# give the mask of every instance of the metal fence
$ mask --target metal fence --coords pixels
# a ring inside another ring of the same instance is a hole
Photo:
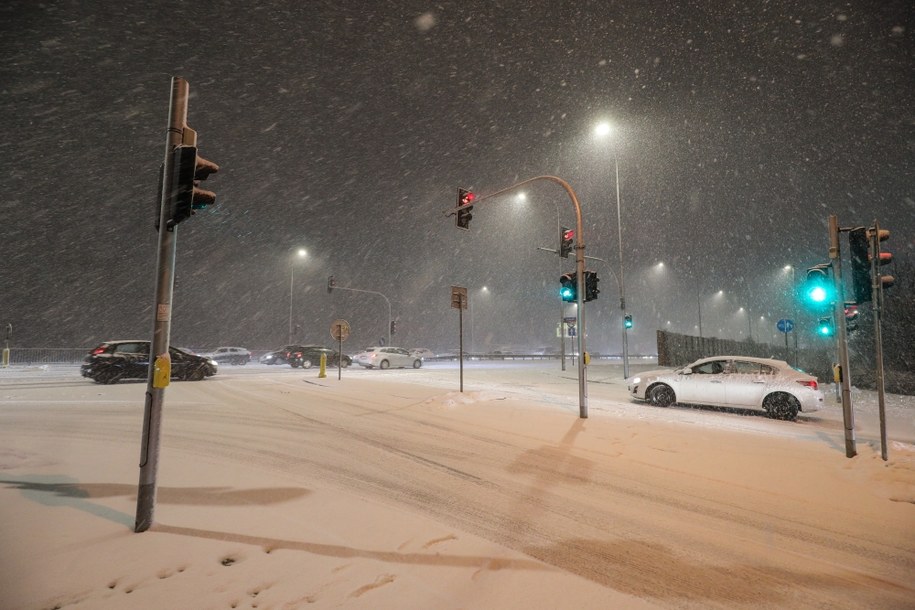
[[[10,348],[9,353],[9,365],[60,364],[73,364],[80,363],[91,349],[89,348]]]

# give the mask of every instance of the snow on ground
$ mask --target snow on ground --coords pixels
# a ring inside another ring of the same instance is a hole
[[[467,363],[462,393],[454,364],[431,364],[418,371],[343,370],[343,376],[266,366],[226,367],[212,380],[171,384],[166,401],[155,525],[147,533],[133,534],[145,382],[100,386],[81,379],[74,367],[0,369],[0,608],[717,608],[752,607],[915,608],[915,397],[888,396],[889,461],[881,460],[876,400],[871,392],[854,391],[858,456],[845,458],[841,408],[830,398],[825,409],[782,423],[742,411],[676,407],[661,410],[629,401],[618,365],[589,367],[589,419],[579,419],[576,368],[560,371],[557,363]]]

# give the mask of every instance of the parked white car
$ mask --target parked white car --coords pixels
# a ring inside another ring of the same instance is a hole
[[[737,356],[717,356],[700,359],[687,366],[674,370],[658,370],[638,374],[627,379],[626,383],[631,396],[658,406],[665,407],[675,403],[763,409],[771,417],[778,419],[795,420],[799,411],[808,412],[817,410],[823,405],[824,397],[818,386],[816,377],[795,369],[782,360]]]
[[[250,360],[251,356],[250,351],[245,348],[239,347],[219,347],[211,352],[204,354],[205,357],[209,357],[219,363],[224,363],[242,365],[247,364]]]
[[[367,368],[378,368],[382,369],[411,367],[417,369],[421,367],[423,362],[421,357],[416,356],[412,354],[407,349],[396,347],[380,347],[369,347],[353,356],[353,362]]]

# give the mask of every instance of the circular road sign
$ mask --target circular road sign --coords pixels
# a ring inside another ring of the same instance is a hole
[[[346,320],[338,319],[333,322],[330,329],[331,336],[334,340],[345,341],[350,333],[350,326]]]
[[[793,320],[787,319],[780,319],[777,323],[777,328],[780,332],[787,333],[792,331],[794,325]]]

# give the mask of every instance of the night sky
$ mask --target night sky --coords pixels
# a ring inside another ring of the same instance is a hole
[[[345,317],[354,330],[344,350],[351,352],[386,336],[387,308],[380,296],[325,289],[332,273],[340,286],[380,292],[390,299],[397,329],[393,344],[442,350],[457,347],[457,313],[449,308],[451,284],[469,288],[476,348],[555,346],[559,273],[574,266],[536,248],[558,246],[557,221],[573,227],[574,211],[564,191],[548,181],[525,187],[523,203],[512,194],[476,205],[470,231],[461,231],[442,212],[454,206],[457,186],[485,194],[538,175],[557,175],[572,184],[583,207],[585,251],[620,270],[614,159],[619,163],[625,293],[636,324],[629,341],[633,353],[653,353],[656,328],[692,333],[701,303],[705,335],[778,340],[773,326],[780,317],[794,317],[788,264],[802,271],[827,259],[827,216],[836,213],[843,228],[879,222],[891,230],[896,276],[915,274],[915,13],[910,0],[710,2],[556,1],[298,1],[202,3],[7,0],[0,8],[0,120],[2,124],[0,325],[14,324],[14,346],[88,348],[103,340],[151,337],[155,282],[157,175],[164,151],[171,76],[190,82],[189,124],[198,131],[200,154],[222,166],[206,185],[218,194],[218,204],[179,225],[171,343],[202,349],[228,344],[267,349],[287,342],[291,293],[297,340],[330,344],[330,322]],[[609,268],[595,261],[602,295],[588,306],[590,351],[620,353],[618,289]],[[593,129],[603,119],[616,125],[612,137],[599,142]],[[310,253],[304,262],[294,258],[300,246]]]

